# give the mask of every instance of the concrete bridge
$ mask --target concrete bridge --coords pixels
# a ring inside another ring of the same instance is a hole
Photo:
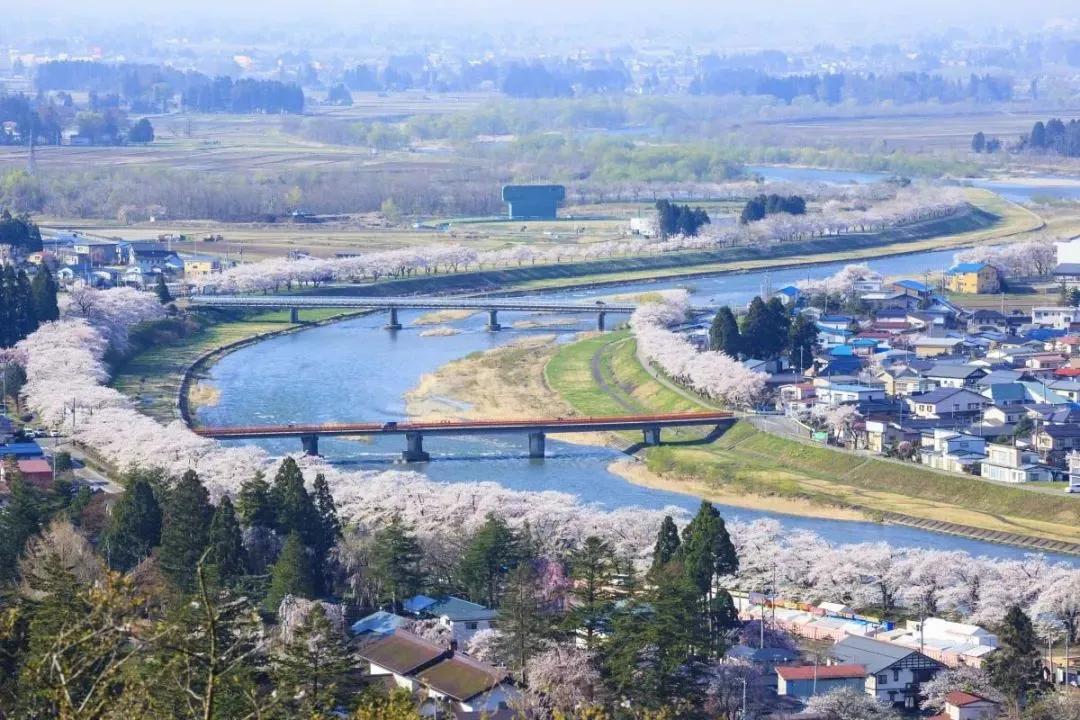
[[[584,303],[553,302],[533,299],[487,298],[378,297],[302,296],[277,295],[259,296],[212,295],[199,295],[190,297],[189,304],[196,307],[290,309],[292,323],[299,322],[299,310],[306,308],[375,309],[389,311],[388,329],[395,330],[402,329],[397,312],[408,309],[437,310],[441,309],[474,310],[488,313],[487,330],[496,331],[501,329],[498,319],[498,311],[506,311],[575,314],[596,314],[598,330],[604,330],[606,315],[611,314],[629,315],[637,308],[635,304],[602,302]]]
[[[193,431],[203,437],[219,439],[249,439],[298,437],[306,454],[318,456],[318,439],[322,436],[405,435],[406,445],[401,457],[404,462],[425,462],[431,457],[423,448],[424,435],[464,435],[521,434],[529,436],[529,458],[544,458],[547,433],[572,433],[641,430],[645,445],[659,445],[661,428],[693,426],[727,426],[735,421],[734,415],[724,412],[706,412],[657,415],[615,416],[513,420],[361,423],[339,424],[294,424],[267,426],[194,427]]]

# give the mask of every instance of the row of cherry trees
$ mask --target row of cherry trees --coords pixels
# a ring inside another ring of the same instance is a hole
[[[992,246],[980,246],[958,253],[955,257],[956,262],[983,262],[995,266],[1005,275],[1011,277],[1027,277],[1048,275],[1057,264],[1057,255],[1055,243],[1056,237],[1044,235],[1025,242]]]
[[[732,407],[752,407],[761,399],[765,391],[766,375],[749,369],[727,354],[717,351],[699,352],[683,335],[669,330],[669,326],[685,320],[688,308],[688,297],[685,291],[670,291],[665,293],[662,301],[643,305],[631,316],[630,325],[642,356],[676,381],[707,397]]]
[[[1019,562],[972,557],[964,553],[895,548],[884,544],[835,545],[811,533],[784,533],[776,522],[731,523],[730,528],[741,558],[741,571],[731,583],[749,590],[770,589],[775,567],[779,594],[810,600],[845,600],[855,605],[920,608],[988,622],[996,619],[1010,602],[1019,602],[1044,622],[1061,625],[1074,635],[1080,618],[1080,571],[1033,556]],[[104,385],[109,375],[103,359],[108,346],[109,323],[133,323],[158,317],[160,313],[128,293],[97,290],[89,317],[72,317],[86,309],[72,310],[58,322],[46,324],[19,345],[13,356],[24,365],[28,378],[24,391],[28,404],[49,424],[73,426],[75,439],[117,466],[159,466],[174,474],[195,468],[215,496],[236,491],[256,470],[270,468],[270,457],[254,446],[230,447],[197,436],[178,421],[165,426],[138,412],[126,397]],[[566,493],[512,491],[492,482],[440,484],[410,471],[345,472],[314,458],[305,458],[303,464],[325,474],[343,516],[363,528],[379,528],[396,514],[412,526],[428,552],[453,552],[446,533],[475,531],[492,512],[518,527],[528,524],[534,535],[553,553],[575,545],[591,534],[607,538],[621,556],[646,564],[663,514],[671,514],[684,523],[687,514],[673,507],[658,511],[630,508],[608,511],[584,505]],[[746,378],[740,391],[718,391],[733,381],[715,379],[743,367],[715,353],[698,353],[665,327],[686,314],[686,294],[673,294],[638,311],[632,323],[647,356],[683,381],[706,371],[702,387],[736,404],[755,394],[760,379]],[[700,370],[688,353],[706,356]]]
[[[963,197],[956,189],[918,189],[904,189],[895,196],[873,205],[863,200],[851,201],[831,200],[819,212],[796,216],[780,214],[749,226],[713,226],[695,236],[675,236],[664,239],[632,238],[594,243],[562,244],[541,246],[522,244],[496,250],[481,251],[458,245],[443,244],[369,253],[334,259],[305,258],[295,259],[276,258],[237,266],[222,273],[202,278],[199,291],[234,292],[267,292],[329,282],[356,282],[473,270],[597,260],[618,257],[791,241],[856,232],[872,232],[954,214],[966,207]]]

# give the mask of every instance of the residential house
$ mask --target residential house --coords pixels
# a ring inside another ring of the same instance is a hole
[[[903,442],[910,442],[914,446],[920,442],[920,434],[916,431],[905,427],[900,423],[886,420],[869,419],[865,420],[866,442],[867,450],[883,455],[889,448],[894,448]]]
[[[795,307],[798,303],[801,296],[801,291],[796,287],[792,285],[788,285],[779,289],[773,296],[779,298],[784,305],[790,308]]]
[[[1080,354],[1080,335],[1073,334],[1055,338],[1049,342],[1047,349],[1058,352],[1070,357],[1074,357]]]
[[[935,364],[931,369],[923,373],[926,378],[934,382],[937,386],[955,388],[974,387],[980,379],[989,374],[987,370],[980,367],[967,364],[949,363],[941,362]]]
[[[803,382],[783,385],[779,387],[778,392],[781,405],[788,414],[797,414],[810,408],[816,402],[816,388],[813,382]]]
[[[927,392],[935,388],[935,383],[906,365],[901,365],[882,372],[878,377],[884,384],[887,395],[894,397],[904,397]]]
[[[75,261],[71,262],[66,259],[62,260],[67,264],[85,263],[93,268],[119,264],[121,260],[119,251],[120,242],[101,239],[91,239],[84,237],[78,237],[72,244],[71,249],[76,257]]]
[[[831,665],[781,666],[776,668],[778,680],[777,695],[792,697],[804,702],[816,695],[826,694],[839,689],[848,688],[858,691],[865,691],[867,672],[866,666],[858,664],[837,664]]]
[[[165,243],[155,242],[133,242],[127,244],[124,250],[126,263],[130,266],[135,266],[146,273],[167,271],[167,261],[178,256]]]
[[[907,294],[919,300],[928,300],[933,294],[933,288],[925,283],[910,279],[904,279],[891,283],[888,287],[893,290]]]
[[[383,635],[390,634],[399,629],[403,629],[409,624],[409,619],[396,614],[384,611],[378,611],[355,621],[350,628],[353,635]]]
[[[994,384],[980,389],[981,394],[990,400],[995,406],[1002,407],[1016,406],[1021,405],[1027,401],[1028,397],[1026,389],[1024,385],[1018,382],[1011,382],[1007,383]]]
[[[952,691],[944,697],[944,712],[933,716],[928,720],[996,720],[1000,715],[1001,711],[1000,704],[976,694],[960,691]]]
[[[1080,453],[1076,452],[1070,452],[1067,457],[1068,478],[1069,486],[1067,490],[1070,493],[1076,493],[1080,492]]]
[[[1065,456],[1070,452],[1080,450],[1080,424],[1043,425],[1033,435],[1035,448],[1043,457],[1052,462],[1064,460]]]
[[[1078,308],[1072,307],[1051,306],[1033,307],[1032,322],[1041,327],[1048,327],[1060,330],[1069,330],[1073,323],[1077,321],[1078,313]]]
[[[1007,333],[1009,328],[1007,317],[999,311],[990,309],[981,308],[974,311],[968,319],[968,328],[969,332],[976,332],[989,330]]]
[[[819,402],[830,405],[852,404],[877,401],[883,401],[885,397],[885,389],[883,385],[848,384],[835,384],[830,382],[817,387],[816,394]]]
[[[960,388],[939,388],[929,392],[911,396],[907,400],[909,406],[917,417],[928,418],[973,418],[979,415],[984,407],[991,403],[987,398],[971,390]]]
[[[221,272],[223,266],[220,258],[214,256],[202,254],[196,255],[182,255],[180,257],[183,262],[183,271],[185,279],[195,279],[202,278],[214,273]]]
[[[882,291],[878,292],[870,292],[863,294],[860,298],[871,310],[879,310],[885,308],[899,308],[907,310],[911,310],[918,306],[918,299],[906,293],[894,291]]]
[[[467,642],[480,630],[490,629],[498,612],[475,603],[453,596],[438,599],[419,594],[403,602],[404,611],[417,617],[436,619],[450,630],[453,637],[460,645]]]
[[[990,432],[979,432],[983,435],[991,434],[996,435],[1011,433],[1011,427],[1020,421],[1028,413],[1022,405],[1014,404],[996,404],[984,409],[982,422],[979,427],[988,428]]]
[[[922,463],[933,468],[953,472],[974,472],[986,456],[986,442],[985,438],[969,433],[956,432],[941,428],[934,428],[931,433],[923,435],[919,456]]]
[[[955,354],[962,345],[964,341],[960,338],[940,337],[924,336],[914,339],[911,343],[916,353],[917,357],[935,357]]]
[[[1000,291],[1001,287],[1000,271],[990,264],[978,262],[970,263],[961,263],[950,268],[945,274],[946,284],[949,291],[955,293],[973,294],[996,293]]]
[[[1080,382],[1075,379],[1067,379],[1063,380],[1055,380],[1049,384],[1049,388],[1058,395],[1063,396],[1075,403],[1080,403]]]
[[[1039,463],[1037,454],[1012,445],[992,443],[987,445],[987,457],[982,461],[980,475],[985,478],[996,481],[1016,483],[1042,481],[1049,481],[1053,478],[1050,468]]]
[[[865,666],[867,673],[863,691],[882,702],[913,709],[918,706],[918,697],[921,684],[929,681],[944,668],[943,664],[915,650],[890,643],[856,635],[851,635],[841,640],[832,647],[830,654],[841,664]]]

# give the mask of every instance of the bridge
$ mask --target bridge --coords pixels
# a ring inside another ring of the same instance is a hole
[[[641,430],[645,445],[659,445],[661,428],[696,426],[727,426],[735,421],[734,415],[724,412],[704,412],[698,413],[511,420],[416,422],[377,422],[338,424],[294,424],[267,426],[194,427],[192,431],[203,437],[218,439],[236,439],[299,438],[306,455],[318,455],[318,441],[321,436],[405,435],[406,445],[401,457],[403,462],[426,462],[431,456],[423,450],[423,437],[431,435],[459,435],[525,434],[529,438],[529,458],[544,458],[546,435],[550,433],[573,433]]]
[[[595,302],[591,303],[575,303],[509,298],[487,298],[375,297],[302,296],[288,295],[260,296],[219,295],[196,295],[189,298],[189,304],[196,307],[232,308],[290,309],[292,323],[299,322],[299,310],[306,308],[324,308],[388,310],[390,315],[387,329],[401,330],[398,314],[399,310],[413,309],[432,310],[448,309],[459,310],[474,310],[488,313],[487,329],[494,332],[501,329],[498,319],[498,311],[508,311],[571,314],[596,314],[598,330],[605,330],[605,319],[608,314],[630,315],[637,308],[635,304]]]

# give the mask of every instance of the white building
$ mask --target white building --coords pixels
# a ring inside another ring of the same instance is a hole
[[[913,649],[866,637],[852,635],[844,638],[833,646],[829,653],[841,663],[863,665],[868,672],[864,687],[866,693],[884,703],[912,708],[917,704],[920,686],[944,668],[943,664]]]
[[[1040,464],[1036,453],[1026,451],[1012,445],[991,443],[986,446],[987,458],[982,461],[980,475],[985,478],[997,481],[1015,483],[1043,481],[1051,481],[1052,474],[1049,468]]]
[[[1048,327],[1060,330],[1068,330],[1073,323],[1077,321],[1078,308],[1071,307],[1051,306],[1046,306],[1042,307],[1034,307],[1032,311],[1032,323],[1044,327]]]

